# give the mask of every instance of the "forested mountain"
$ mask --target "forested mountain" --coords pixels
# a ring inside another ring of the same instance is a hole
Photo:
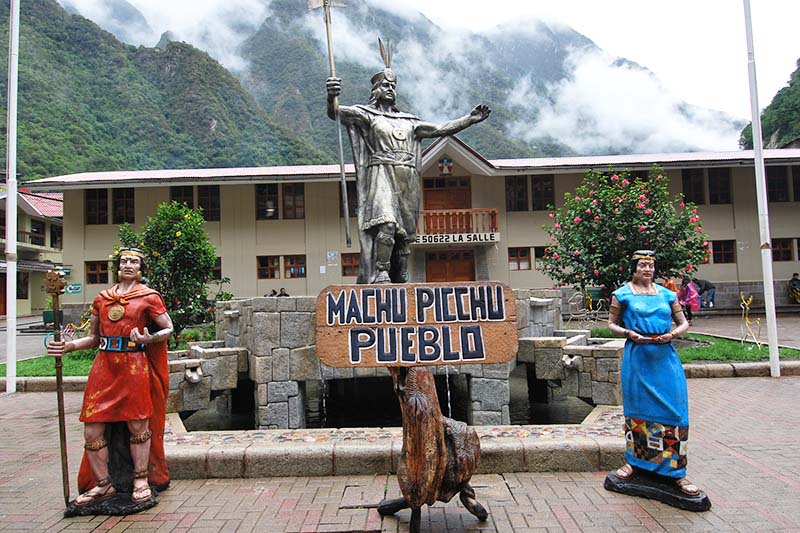
[[[796,140],[800,139],[800,60],[798,60],[796,69],[791,75],[788,85],[778,91],[771,102],[764,110],[761,117],[764,148],[778,148]],[[740,146],[744,149],[753,149],[752,123],[746,126],[742,131],[740,139]]]
[[[18,171],[22,179],[98,170],[275,165],[330,161],[331,157],[290,132],[287,128],[274,122],[244,89],[236,78],[205,53],[183,43],[170,42],[165,49],[128,46],[80,15],[69,14],[53,0],[27,0],[21,4],[19,94]],[[6,70],[2,68],[0,121],[5,129]],[[0,29],[7,35],[9,3],[5,0],[0,8]],[[7,56],[7,40],[1,40],[0,55]],[[5,154],[5,131],[0,146],[3,161]]]

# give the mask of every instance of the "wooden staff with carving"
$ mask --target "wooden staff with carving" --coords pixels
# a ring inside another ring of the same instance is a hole
[[[70,503],[68,460],[66,441],[66,435],[65,418],[62,358],[58,356],[55,361],[59,427],[63,490],[65,505]],[[45,280],[46,292],[52,296],[52,304],[54,316],[54,340],[58,342],[61,338],[61,327],[59,303],[59,296],[64,293],[66,284],[64,272],[59,270],[51,270],[46,273]]]

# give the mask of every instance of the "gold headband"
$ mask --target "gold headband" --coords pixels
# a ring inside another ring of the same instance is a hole
[[[145,258],[145,257],[144,253],[139,250],[128,248],[124,248],[119,250],[119,256],[125,255],[134,256],[141,258]]]
[[[654,261],[656,256],[652,255],[634,254],[632,257],[633,260],[645,260]]]

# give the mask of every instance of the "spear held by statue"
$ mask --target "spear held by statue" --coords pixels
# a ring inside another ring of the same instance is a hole
[[[336,118],[338,145],[338,151],[340,167],[340,180],[342,203],[342,207],[344,216],[346,243],[347,249],[352,247],[350,227],[350,219],[348,205],[348,195],[346,183],[345,168],[342,134],[341,129],[341,120],[337,114]],[[335,69],[332,40],[331,19],[331,7],[345,7],[345,4],[328,0],[307,0],[307,5],[309,10],[323,8],[324,18],[326,30],[330,77],[335,78]]]
[[[66,439],[64,396],[62,362],[62,357],[56,357],[55,361],[57,392],[58,414],[63,490],[65,505],[69,504],[69,478]],[[54,340],[58,343],[61,339],[61,326],[59,304],[59,296],[65,292],[65,273],[60,270],[51,270],[46,273],[45,280],[46,292],[52,296],[52,303],[54,318]]]

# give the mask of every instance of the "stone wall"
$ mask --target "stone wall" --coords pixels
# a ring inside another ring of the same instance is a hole
[[[304,428],[304,382],[313,380],[354,379],[363,377],[390,376],[387,368],[331,368],[321,363],[317,357],[315,343],[316,297],[298,297],[278,298],[262,297],[220,303],[216,312],[217,338],[223,339],[226,349],[245,349],[246,365],[240,363],[239,372],[246,372],[255,385],[256,426],[260,428]],[[473,425],[510,424],[509,404],[510,400],[508,377],[517,364],[516,359],[506,364],[437,366],[431,368],[435,374],[469,375],[470,405],[469,420]],[[519,333],[520,337],[550,335],[561,326],[559,291],[546,289],[514,289]]]

